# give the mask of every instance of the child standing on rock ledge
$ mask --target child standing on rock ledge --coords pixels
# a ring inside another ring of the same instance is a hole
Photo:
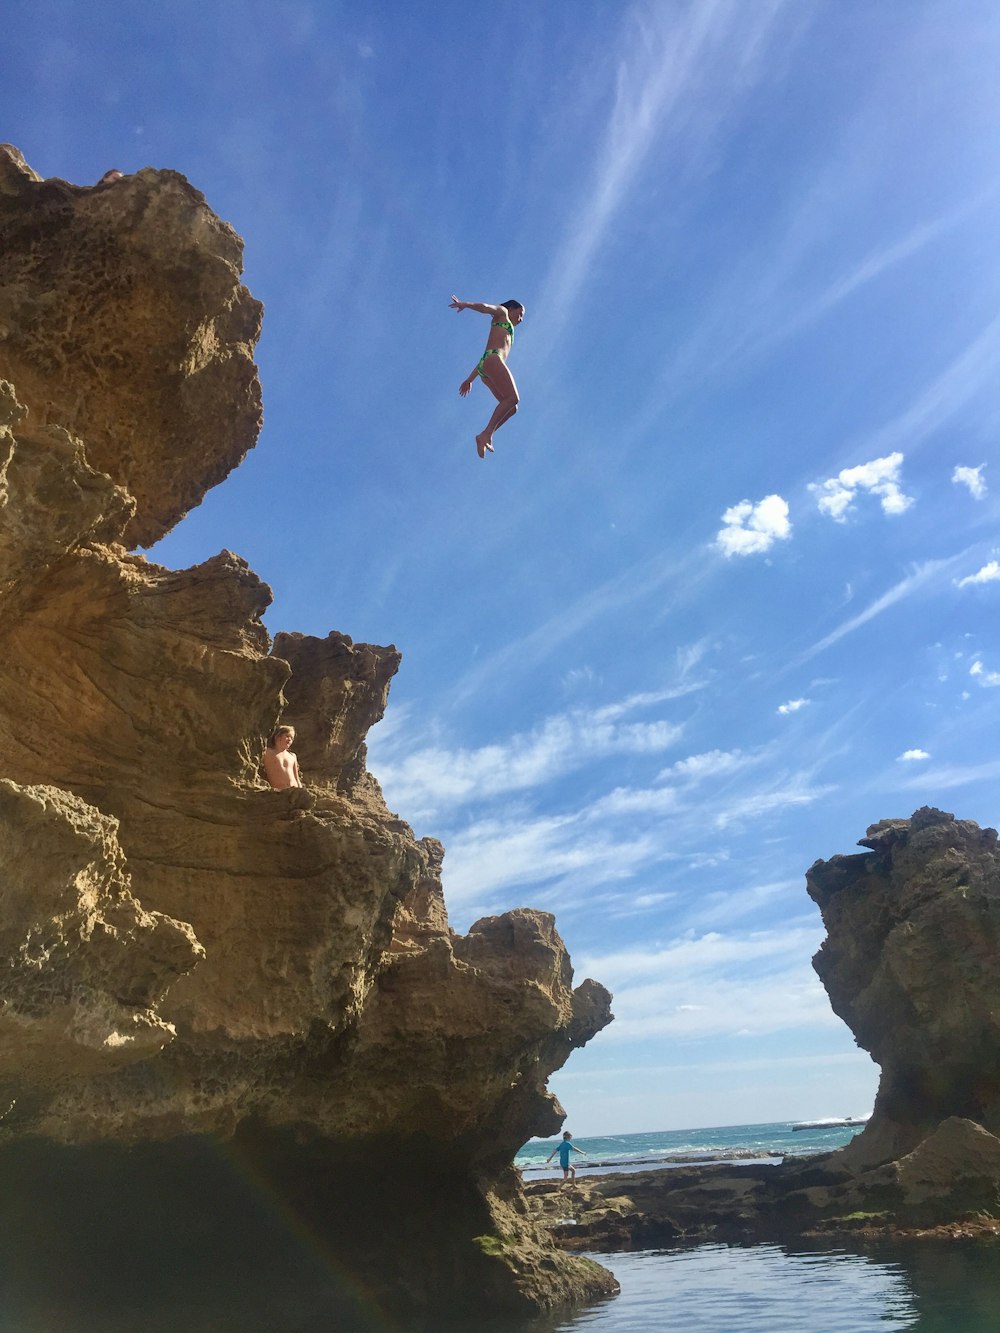
[[[295,736],[295,727],[283,725],[276,728],[269,740],[263,756],[263,763],[265,774],[272,788],[279,790],[302,786],[296,754],[289,750]]]
[[[575,1185],[575,1168],[571,1163],[570,1152],[576,1152],[582,1155],[587,1155],[585,1151],[577,1147],[571,1142],[572,1134],[567,1130],[563,1135],[563,1140],[552,1152],[546,1160],[546,1165],[558,1152],[560,1162],[563,1172],[563,1181],[559,1188],[561,1190]]]

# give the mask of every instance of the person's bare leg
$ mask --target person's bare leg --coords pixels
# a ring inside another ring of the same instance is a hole
[[[484,459],[486,451],[494,452],[492,444],[488,440],[485,430],[481,435],[476,435],[475,439],[476,443],[478,456]],[[501,394],[486,378],[480,375],[485,385],[499,402]]]
[[[501,398],[488,423],[481,435],[476,435],[477,445],[481,440],[487,450],[492,451],[492,438],[496,430],[518,411],[519,400],[516,394],[508,397]]]
[[[484,457],[486,451],[493,452],[492,438],[495,431],[515,414],[518,408],[519,397],[514,379],[506,365],[499,357],[489,359],[488,372],[484,377],[487,385],[498,401],[495,409],[483,432],[475,437],[479,456]]]
[[[494,427],[494,432],[508,420],[518,409],[518,404],[514,403],[496,423]]]

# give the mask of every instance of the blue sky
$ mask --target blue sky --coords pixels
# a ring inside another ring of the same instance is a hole
[[[551,1080],[581,1135],[859,1113],[870,1109],[878,1072],[831,1011],[808,961],[824,934],[802,879],[812,860],[851,850],[869,823],[932,803],[984,824],[997,824],[1000,570],[998,428],[1000,417],[1000,10],[991,0],[852,4],[781,0],[555,4],[242,3],[8,3],[3,133],[39,172],[88,184],[109,167],[180,169],[246,240],[246,284],[267,305],[259,359],[267,420],[246,463],[151,553],[177,568],[232,548],[274,588],[267,626],[399,645],[404,655],[385,721],[370,734],[370,765],[394,810],[446,844],[445,887],[454,926],[521,904],[553,910],[578,970],[613,989],[617,1021]],[[480,384],[466,401],[456,391],[485,344],[486,319],[447,309],[453,291],[466,301],[522,300],[527,310],[510,358],[523,403],[482,463],[473,448],[493,404]]]

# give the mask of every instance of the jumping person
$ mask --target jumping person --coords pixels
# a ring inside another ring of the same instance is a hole
[[[493,452],[493,435],[518,409],[519,397],[515,382],[507,364],[507,357],[512,346],[514,329],[524,318],[524,306],[516,300],[510,300],[498,305],[459,301],[454,295],[449,306],[458,311],[469,309],[491,316],[491,325],[485,352],[469,376],[462,383],[459,390],[461,396],[468,396],[476,376],[481,379],[497,400],[497,405],[483,432],[475,436],[478,457],[484,458],[487,451]]]

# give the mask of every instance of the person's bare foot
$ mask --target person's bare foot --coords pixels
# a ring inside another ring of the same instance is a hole
[[[478,456],[484,458],[486,452],[494,452],[492,444],[484,435],[478,435],[475,437]]]

